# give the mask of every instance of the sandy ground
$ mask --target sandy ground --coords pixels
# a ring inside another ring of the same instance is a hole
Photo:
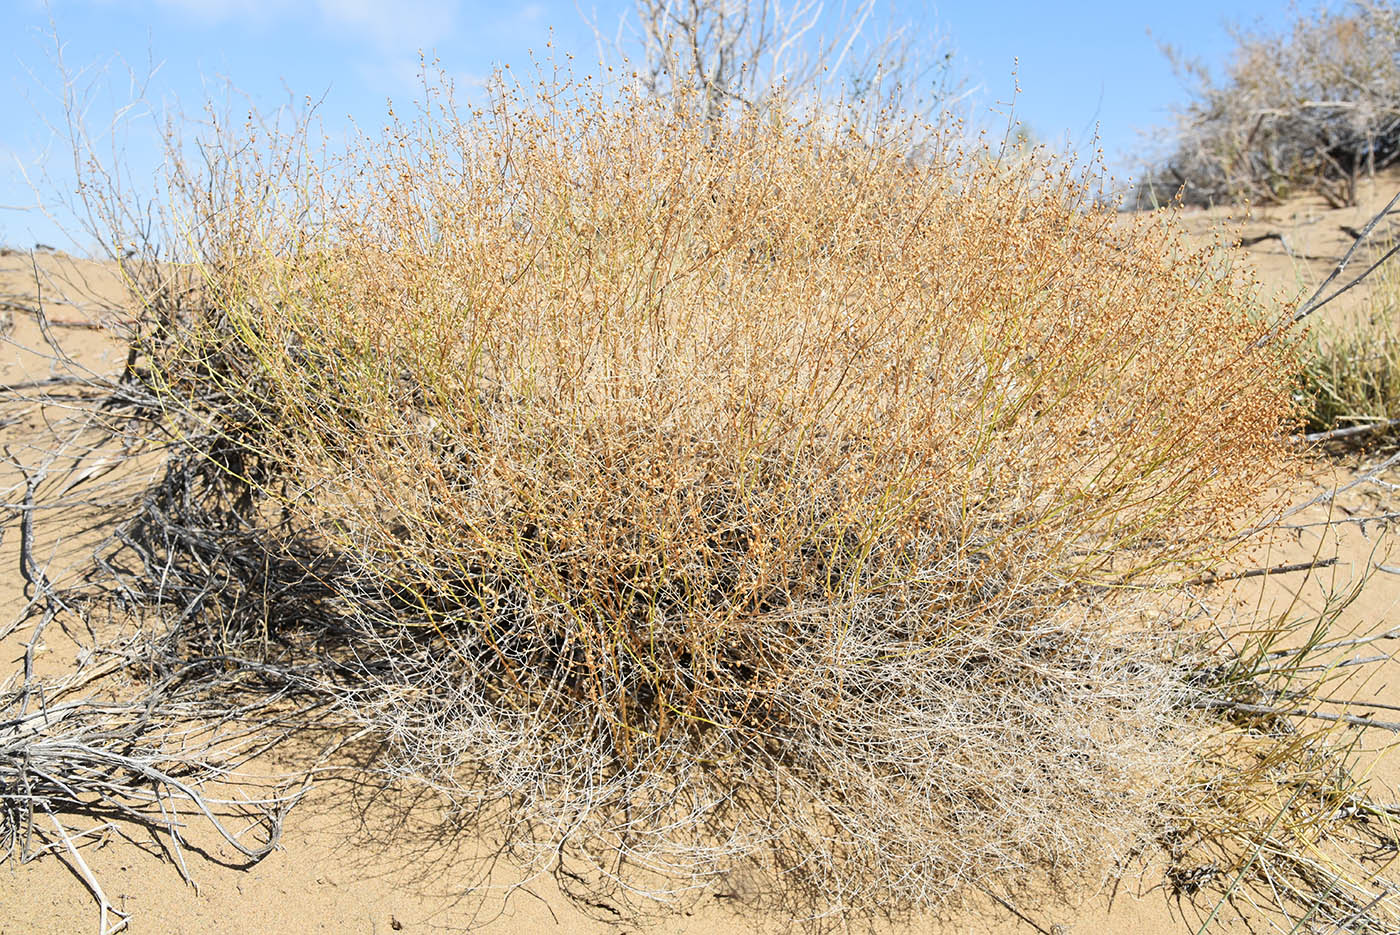
[[[333,780],[318,784],[290,815],[280,851],[247,868],[192,823],[189,842],[205,854],[190,865],[198,887],[186,884],[154,843],[108,834],[83,846],[83,855],[117,906],[132,915],[130,931],[137,933],[366,933],[455,931],[474,925],[489,933],[636,931],[592,918],[563,897],[549,878],[530,881],[507,899],[469,889],[471,859],[482,852],[482,842],[447,830],[438,801],[414,800],[410,793]],[[66,353],[98,374],[116,373],[124,350],[111,332],[99,326],[113,317],[101,299],[118,291],[109,268],[52,255],[10,252],[0,257],[0,325],[7,313],[13,326],[0,344],[0,385],[40,379],[66,369],[47,348],[35,317],[22,309],[34,294],[35,270],[81,286],[69,304],[49,306],[54,333]],[[1208,908],[1178,903],[1161,884],[1161,868],[1150,862],[1117,885],[1015,899],[1024,920],[987,898],[974,902],[949,919],[921,918],[881,927],[891,932],[1088,933],[1095,935],[1193,931]],[[1400,601],[1400,576],[1374,570],[1390,556],[1391,536],[1353,526],[1331,535],[1305,528],[1260,561],[1273,564],[1334,555],[1339,563],[1324,573],[1251,582],[1236,588],[1234,603],[1244,613],[1257,603],[1321,606],[1327,593],[1370,573],[1371,580],[1340,620],[1341,630],[1369,631],[1389,624]],[[1282,238],[1260,240],[1244,252],[1269,284],[1294,292],[1308,290],[1325,272],[1321,258],[1335,256],[1351,239],[1340,229],[1365,223],[1365,208],[1331,213],[1318,203],[1301,202],[1255,214],[1239,231],[1247,239],[1276,231]],[[52,856],[23,865],[0,865],[0,935],[92,932],[98,927],[93,900],[71,864]],[[784,931],[786,926],[743,910],[742,897],[711,897],[689,912],[645,925],[647,931],[686,933]],[[1372,729],[1361,739],[1369,747],[1377,797],[1394,802],[1400,784],[1400,752],[1385,749],[1392,736]],[[0,540],[0,624],[11,619],[25,605],[14,534]],[[79,529],[39,543],[56,576],[80,566],[85,533]],[[1400,704],[1400,662],[1368,667],[1361,690],[1388,703]],[[0,442],[18,452],[41,435],[43,413],[37,407],[0,426]],[[73,665],[77,644],[57,631],[47,635],[39,663],[51,672]],[[1340,496],[1335,510],[1372,511],[1400,500],[1373,485]],[[1297,491],[1298,502],[1354,476],[1355,466],[1319,466],[1315,489]],[[17,669],[26,632],[0,642],[0,680]],[[1201,237],[1209,237],[1226,212],[1196,212],[1185,221]],[[1325,519],[1328,508],[1317,505],[1289,519],[1296,524]],[[13,502],[14,468],[0,469],[5,502]],[[521,882],[509,866],[499,866],[491,879],[498,885]],[[274,756],[259,766],[274,775],[280,766]],[[1370,200],[1391,194],[1378,188]]]
[[[1239,256],[1262,280],[1267,294],[1281,302],[1310,297],[1353,243],[1360,230],[1400,189],[1400,171],[1392,170],[1358,183],[1358,205],[1334,210],[1320,196],[1303,196],[1278,205],[1184,210],[1181,215],[1185,227],[1193,238],[1203,243],[1221,238],[1242,243]],[[1364,284],[1329,304],[1316,315],[1316,327],[1337,323],[1366,306],[1370,292]],[[1400,234],[1400,220],[1391,219],[1378,225],[1369,243],[1393,243]],[[1359,272],[1362,253],[1348,269],[1351,273]],[[1341,276],[1335,286],[1346,280]]]

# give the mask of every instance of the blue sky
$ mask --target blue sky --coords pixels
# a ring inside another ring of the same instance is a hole
[[[69,70],[84,68],[102,92],[92,98],[88,118],[93,126],[105,125],[116,108],[129,99],[128,66],[143,75],[157,66],[147,97],[157,105],[196,108],[221,79],[229,79],[263,108],[284,103],[288,95],[324,97],[323,114],[332,127],[351,118],[368,127],[378,124],[386,100],[412,97],[420,49],[437,56],[461,86],[481,80],[499,63],[524,64],[549,41],[587,65],[597,60],[593,36],[579,8],[610,29],[632,5],[628,0],[529,0],[516,4],[445,0],[51,0],[6,0],[0,35],[0,242],[22,245],[40,241],[72,246],[53,222],[32,210],[17,210],[35,202],[26,180],[48,175],[63,188],[66,152],[45,124],[59,116],[50,19],[57,26]],[[1168,106],[1183,94],[1156,42],[1169,42],[1209,63],[1220,63],[1230,44],[1223,24],[1286,23],[1288,6],[1256,0],[1182,0],[1174,5],[1117,3],[948,2],[937,5],[885,0],[887,14],[899,20],[914,19],[950,42],[958,69],[979,91],[971,102],[976,114],[992,124],[991,110],[1010,98],[1013,61],[1019,58],[1017,115],[1037,138],[1084,149],[1097,128],[1111,167],[1125,172],[1144,143],[1138,133],[1166,123]],[[154,164],[155,141],[136,131],[123,144],[136,171]]]

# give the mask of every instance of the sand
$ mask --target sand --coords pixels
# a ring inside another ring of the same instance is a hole
[[[317,783],[290,815],[280,849],[254,866],[243,866],[194,821],[190,828],[193,886],[186,883],[152,840],[110,833],[85,843],[81,852],[116,906],[131,915],[131,933],[365,933],[457,931],[472,926],[489,933],[656,931],[682,933],[785,931],[787,925],[746,908],[742,893],[707,896],[689,911],[640,926],[611,924],[604,909],[589,914],[563,896],[550,878],[522,881],[513,866],[497,865],[490,879],[496,885],[523,884],[508,897],[472,889],[484,843],[445,822],[441,803],[412,793],[333,778]],[[1161,861],[1150,856],[1115,886],[1088,884],[1069,892],[1040,888],[1014,898],[1022,919],[990,899],[980,896],[948,918],[925,917],[879,926],[888,932],[1082,932],[1097,935],[1193,931],[1210,908],[1175,899],[1163,883]],[[1269,565],[1335,555],[1339,563],[1325,572],[1241,583],[1230,601],[1241,612],[1296,599],[1319,606],[1327,592],[1371,573],[1371,580],[1339,621],[1339,629],[1366,632],[1389,624],[1400,601],[1400,576],[1383,571],[1393,543],[1389,534],[1352,527],[1320,536],[1314,527],[1259,559]],[[66,354],[98,374],[118,372],[125,356],[104,299],[120,292],[110,266],[44,253],[11,252],[0,257],[0,302],[31,303],[36,272],[82,286],[67,304],[49,306],[54,333]],[[1337,212],[1309,199],[1257,213],[1239,231],[1247,238],[1277,231],[1285,240],[1262,239],[1242,253],[1271,287],[1297,294],[1325,275],[1325,260],[1351,241],[1340,229],[1364,224],[1369,203],[1390,193],[1378,185],[1363,208]],[[0,866],[0,935],[88,932],[97,929],[97,911],[90,893],[71,864],[53,855],[21,865]],[[62,373],[32,314],[10,308],[13,328],[0,346],[0,383],[11,384]],[[93,534],[75,519],[73,527],[49,521],[40,550],[57,578],[75,573]],[[1378,798],[1393,802],[1400,783],[1400,752],[1385,749],[1392,735],[1372,729],[1364,735]],[[0,546],[0,621],[10,620],[25,605],[12,518]],[[1400,662],[1369,666],[1356,687],[1386,703],[1400,704]],[[36,407],[0,428],[0,443],[23,456],[24,446],[41,437],[44,413]],[[78,644],[57,630],[47,634],[39,665],[55,673],[74,665]],[[1383,489],[1368,485],[1340,497],[1338,510],[1375,511],[1398,502]],[[1314,488],[1291,492],[1298,502],[1354,476],[1362,461],[1347,466],[1319,465]],[[0,643],[0,679],[18,669],[27,633],[23,629]],[[1227,212],[1191,212],[1184,220],[1199,237],[1209,238]],[[1297,524],[1325,519],[1328,507],[1315,506],[1290,519]],[[0,468],[0,483],[13,503],[16,471]],[[288,765],[273,755],[256,763],[270,777]]]

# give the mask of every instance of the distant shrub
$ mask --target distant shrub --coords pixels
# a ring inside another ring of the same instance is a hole
[[[1139,201],[1165,203],[1181,191],[1187,203],[1200,204],[1248,199],[1258,203],[1274,202],[1299,192],[1316,191],[1336,207],[1355,204],[1357,179],[1393,164],[1400,156],[1400,6],[1385,0],[1360,0],[1339,13],[1325,8],[1297,17],[1290,31],[1281,33],[1237,31],[1223,78],[1217,79],[1202,65],[1187,61],[1175,49],[1166,51],[1193,83],[1188,100],[1176,111],[1175,150],[1150,172],[1139,193]]]
[[[712,124],[666,102],[549,85],[535,101],[498,89],[488,107],[461,118],[444,102],[327,162],[312,160],[301,136],[216,135],[172,178],[170,223],[179,251],[132,280],[153,321],[138,365],[203,480],[158,503],[163,529],[223,530],[229,541],[266,528],[274,569],[311,549],[324,557],[284,587],[288,595],[323,586],[315,614],[348,640],[333,690],[344,708],[391,744],[386,768],[444,788],[465,813],[504,815],[516,857],[615,893],[685,888],[747,863],[813,911],[886,909],[938,901],[969,886],[1038,869],[1096,872],[1148,832],[1196,739],[1185,697],[1192,630],[1152,598],[1229,555],[1289,469],[1291,353],[1270,336],[1252,296],[1158,217],[1123,221],[1095,205],[1087,182],[1050,161],[1001,163],[978,154],[914,163],[894,140],[873,145],[772,114]]]

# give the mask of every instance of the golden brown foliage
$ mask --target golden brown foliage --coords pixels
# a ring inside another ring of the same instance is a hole
[[[486,110],[461,118],[445,100],[318,166],[297,138],[211,142],[200,174],[176,175],[174,228],[192,233],[176,271],[189,293],[145,345],[174,427],[221,443],[202,448],[255,501],[339,563],[328,583],[365,656],[346,704],[397,742],[396,766],[482,808],[510,802],[515,849],[543,869],[581,857],[600,886],[626,889],[660,871],[682,888],[750,859],[814,911],[922,903],[1029,867],[1092,871],[1140,838],[1188,752],[1180,622],[1143,601],[1229,554],[1288,468],[1290,354],[1270,337],[1248,285],[1216,273],[1209,253],[1188,251],[1163,215],[1124,220],[1095,206],[1083,179],[1051,160],[1004,165],[981,151],[914,163],[894,141],[877,145],[792,119],[707,124],[661,102],[550,85],[534,101],[499,87]]]

